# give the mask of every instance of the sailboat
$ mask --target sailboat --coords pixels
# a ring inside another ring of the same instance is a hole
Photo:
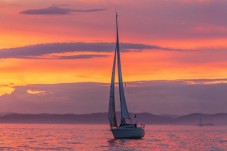
[[[123,82],[121,65],[120,52],[119,36],[118,31],[118,15],[116,12],[116,45],[114,53],[114,57],[112,70],[112,74],[110,88],[109,107],[108,114],[108,118],[111,130],[115,139],[138,139],[143,138],[145,134],[144,129],[144,125],[137,125],[137,123],[133,123],[130,116],[128,111],[125,97],[124,90]],[[118,77],[119,91],[120,101],[121,117],[121,121],[119,125],[118,125],[116,116],[115,105],[115,78],[116,62],[117,64]]]
[[[202,117],[201,115],[199,121],[199,125],[200,127],[205,126],[203,124]]]

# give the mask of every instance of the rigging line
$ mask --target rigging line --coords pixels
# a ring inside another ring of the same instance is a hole
[[[131,107],[131,102],[130,104],[131,100],[128,87],[127,88],[127,83],[125,81],[124,86],[126,93],[126,100],[128,100],[127,103],[128,101],[129,110]]]
[[[131,110],[132,112],[133,108],[133,98],[132,100],[133,97],[131,92],[130,94],[130,87],[129,89],[127,85],[129,84],[125,82],[124,85],[125,90],[126,94],[126,98],[129,110]],[[135,117],[134,119],[134,114],[136,113],[133,113],[133,118],[130,119],[134,121]]]

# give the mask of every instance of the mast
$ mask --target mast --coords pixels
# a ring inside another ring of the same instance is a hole
[[[118,71],[118,75],[119,89],[120,97],[121,113],[121,124],[126,124],[126,119],[129,119],[131,123],[131,119],[128,112],[125,96],[124,91],[123,84],[122,71],[121,67],[120,50],[119,42],[118,25],[118,15],[116,12],[116,49],[117,57]]]

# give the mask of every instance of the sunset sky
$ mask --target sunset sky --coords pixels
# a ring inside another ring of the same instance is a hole
[[[126,0],[51,0],[47,1],[37,0],[0,0],[0,112],[37,113],[83,113],[106,112],[108,107],[109,85],[115,45],[115,10],[119,15],[120,46],[122,57],[123,79],[127,84],[126,95],[130,112],[149,112],[157,114],[185,114],[195,112],[209,113],[226,112],[227,108],[227,20],[227,1],[223,0]]]

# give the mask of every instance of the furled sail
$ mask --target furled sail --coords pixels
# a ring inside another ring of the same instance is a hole
[[[130,119],[130,118],[127,107],[125,97],[123,85],[122,71],[121,67],[120,52],[119,40],[118,27],[118,16],[116,13],[116,35],[117,33],[116,42],[116,49],[117,57],[118,71],[118,75],[119,89],[120,97],[121,113],[121,117],[123,121],[126,119]],[[122,124],[124,124],[123,122]]]
[[[115,108],[115,97],[114,93],[115,89],[114,84],[115,86],[115,74],[116,58],[116,50],[115,48],[114,58],[112,70],[112,75],[110,89],[109,107],[108,116],[109,122],[111,127],[117,127],[117,122]]]

